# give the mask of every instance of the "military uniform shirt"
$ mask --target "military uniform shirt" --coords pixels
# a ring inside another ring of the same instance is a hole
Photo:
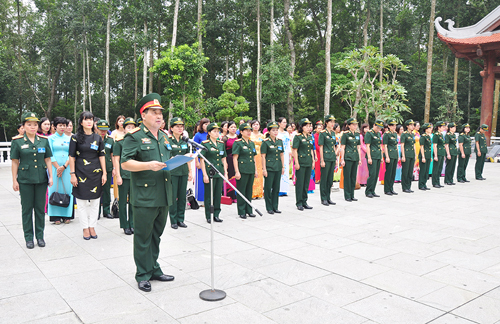
[[[323,159],[326,163],[326,161],[335,162],[336,160],[335,146],[336,142],[335,133],[333,132],[330,133],[329,131],[325,129],[319,133],[318,141],[318,145],[323,147]]]
[[[234,142],[232,151],[233,155],[238,155],[238,162],[237,160],[239,172],[245,174],[255,174],[255,165],[254,158],[257,153],[254,143],[250,139],[247,143],[244,139],[240,138]]]
[[[401,136],[400,140],[401,144],[404,144],[405,158],[414,159],[415,157],[415,152],[414,147],[415,141],[413,132],[407,131],[405,131]]]
[[[447,133],[445,137],[445,144],[448,144],[449,146],[449,151],[451,156],[455,156],[458,154],[456,140],[456,136],[453,132],[453,134]]]
[[[169,206],[173,203],[172,194],[171,173],[166,170],[155,171],[145,170],[146,171],[131,172],[131,204],[136,207],[156,207]],[[168,135],[159,129],[158,134],[158,139],[150,132],[144,124],[141,125],[125,135],[122,151],[121,159],[121,163],[133,160],[145,162],[152,161],[167,162],[171,157],[170,152],[167,148],[168,143]]]
[[[113,155],[121,157],[121,155],[123,147],[123,139],[125,138],[120,138],[115,141],[113,147]],[[130,179],[131,174],[130,171],[124,170],[121,167],[121,162],[120,165],[120,174],[123,179]]]
[[[390,159],[398,159],[399,157],[398,148],[397,146],[398,142],[397,137],[397,133],[395,132],[388,131],[384,133],[383,138],[383,145],[387,145],[388,155]]]
[[[465,156],[466,155],[470,155],[472,150],[471,149],[471,139],[469,135],[464,133],[461,133],[458,138],[458,142],[463,144],[463,148]]]
[[[225,173],[224,167],[222,159],[227,157],[226,153],[225,148],[224,142],[217,140],[215,144],[209,139],[202,142],[201,145],[205,146],[209,151],[200,151],[207,159],[209,161],[213,164],[215,168],[223,174]],[[206,173],[209,174],[210,166],[205,162]],[[221,178],[217,172],[214,176],[214,178]]]
[[[440,156],[444,156],[446,155],[446,151],[444,145],[444,139],[442,134],[438,132],[436,132],[433,137],[433,144],[437,144],[437,155]]]
[[[424,134],[422,134],[420,138],[420,146],[423,147],[424,151],[424,155],[425,159],[431,159],[432,140],[431,139],[430,135]],[[422,150],[420,150],[420,156],[422,156]]]
[[[300,133],[293,137],[292,148],[297,149],[297,152],[299,165],[312,165],[313,158],[311,152],[313,148],[313,139],[310,135],[306,137],[304,134]]]
[[[106,134],[104,140],[103,138],[105,154],[106,170],[109,174],[113,169],[111,153],[112,154],[113,152],[114,155],[113,148],[114,140],[110,136]]]
[[[184,155],[188,153],[189,153],[189,151],[188,144],[180,138],[178,142],[174,136],[169,136],[168,139],[170,146],[167,146],[167,148],[170,152],[171,153],[171,157],[174,157],[178,155]],[[176,176],[184,176],[189,175],[189,168],[187,163],[186,163],[170,171],[171,175]]]
[[[345,149],[344,153],[345,155],[344,160],[355,161],[359,161],[359,155],[357,146],[360,145],[360,134],[356,132],[354,133],[353,133],[349,131],[345,131],[341,138],[341,145],[345,145]]]
[[[480,133],[481,132],[477,132],[475,135],[475,142],[479,144],[480,152],[480,153],[484,154],[488,153],[487,152],[486,138],[485,135]]]
[[[48,182],[47,167],[45,162],[45,158],[51,158],[52,154],[47,137],[35,134],[34,144],[29,140],[26,134],[23,135],[19,135],[14,137],[11,144],[11,159],[15,159],[19,160],[18,177],[17,179],[18,183],[29,184],[39,184]]]
[[[380,159],[381,157],[381,150],[380,146],[381,144],[381,140],[380,133],[373,130],[369,130],[365,135],[364,139],[365,143],[370,145],[370,151],[372,160],[373,159]],[[368,155],[366,155],[366,158],[368,158]]]
[[[282,164],[281,155],[284,151],[282,139],[277,139],[273,142],[271,138],[266,138],[263,142],[261,148],[261,154],[266,154],[266,171],[281,171],[283,167]]]

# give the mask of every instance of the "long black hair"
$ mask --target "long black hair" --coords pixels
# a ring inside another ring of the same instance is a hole
[[[45,133],[43,131],[41,126],[42,124],[43,123],[48,120],[51,121],[46,117],[42,117],[38,123],[38,133],[41,134],[45,135]],[[50,132],[50,128],[48,132],[49,134]]]
[[[85,111],[83,112],[82,112],[78,120],[78,125],[76,133],[76,137],[77,141],[79,144],[83,144],[84,142],[84,134],[85,136],[84,130],[82,124],[83,120],[90,119],[94,120],[94,115],[89,111]],[[92,127],[92,133],[94,133],[94,127]]]

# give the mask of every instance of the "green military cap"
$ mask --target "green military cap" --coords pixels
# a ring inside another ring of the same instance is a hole
[[[464,128],[469,127],[470,129],[470,124],[466,123],[467,124],[463,124],[462,127]]]
[[[387,122],[388,125],[397,125],[397,121],[394,119],[388,119]]]
[[[358,123],[356,119],[354,118],[351,118],[347,119],[346,123],[347,125],[356,124]]]
[[[139,117],[138,119],[137,117],[136,124],[137,125],[143,124],[142,123],[143,121],[141,117]]]
[[[100,130],[105,130],[105,131],[109,130],[109,123],[105,120],[99,120],[97,123],[97,128]]]
[[[170,120],[170,127],[177,125],[184,125],[184,123],[182,119],[183,118],[177,117],[175,117]]]
[[[136,123],[132,117],[128,117],[124,120],[123,124],[123,128],[124,127],[129,124],[137,125],[136,124]]]
[[[161,105],[161,97],[159,94],[155,93],[150,93],[142,98],[137,104],[135,108],[137,115],[141,115],[144,110],[148,108],[163,109]]]
[[[32,112],[26,112],[22,114],[21,120],[22,122],[29,121],[36,121],[38,122],[39,120],[36,114]]]
[[[425,123],[422,127],[423,130],[425,130],[432,127],[433,126],[429,123]]]
[[[217,123],[213,122],[214,123],[210,123],[207,127],[207,132],[209,132],[213,130],[214,129],[220,129],[220,128]],[[241,130],[241,125],[240,128]]]
[[[269,129],[272,128],[279,128],[279,126],[277,122],[275,121],[272,122],[267,125],[268,130]]]
[[[437,122],[436,122],[435,126],[439,127],[444,126],[447,124],[443,121],[439,121]]]
[[[487,126],[489,125],[483,124],[479,127],[482,129],[486,131],[488,131],[489,127]]]
[[[300,125],[302,126],[306,124],[312,124],[312,122],[307,118],[302,118],[300,121]]]
[[[330,114],[331,115],[326,115],[325,118],[325,122],[331,121],[335,121],[336,120],[334,116]]]
[[[384,126],[384,122],[382,120],[378,119],[377,119],[374,124],[376,126],[383,128]]]
[[[456,127],[456,124],[453,122],[449,123],[448,126],[449,128]]]
[[[246,129],[252,130],[251,129],[251,128],[249,124],[248,123],[244,123],[239,126],[239,130],[240,132]],[[208,131],[208,126],[207,129]]]
[[[406,121],[405,124],[407,126],[413,124],[415,124],[413,120],[411,119],[410,119]]]

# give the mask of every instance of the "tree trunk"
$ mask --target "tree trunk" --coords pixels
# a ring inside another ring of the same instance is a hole
[[[328,115],[330,112],[330,104],[331,82],[331,61],[330,57],[331,45],[332,21],[332,0],[327,0],[327,28],[326,32],[325,61],[325,68],[326,80],[325,85],[324,108],[324,116]],[[365,24],[367,29],[367,22],[366,24]],[[369,10],[368,13],[369,16]]]
[[[383,58],[383,0],[381,0],[380,7],[380,54]],[[383,80],[383,64],[381,61],[380,68],[379,77],[379,81],[382,82]],[[436,0],[432,0],[434,1]]]
[[[85,111],[86,109],[86,91],[87,87],[86,82],[86,76],[85,67],[86,63],[85,54],[85,50],[83,50],[82,53],[82,65],[83,83],[82,87],[83,91],[83,106],[82,111]],[[76,123],[75,126],[77,126]]]
[[[293,37],[290,29],[289,18],[290,0],[284,0],[284,23],[287,37],[289,45],[291,60],[291,67],[290,76],[293,80],[294,75],[296,55],[293,41]],[[290,87],[287,98],[287,105],[288,119],[292,122],[294,121],[293,106],[293,87]]]
[[[448,63],[448,54],[449,54],[447,49],[445,48],[443,56],[443,69],[442,74],[443,72],[443,78],[446,78]]]
[[[56,91],[56,86],[58,83],[62,67],[64,60],[64,52],[62,52],[60,56],[60,58],[58,66],[51,85],[50,98],[49,104],[46,113],[46,117],[51,118],[51,113],[52,109],[55,105]],[[61,50],[64,51],[64,49]]]
[[[173,26],[172,36],[171,47],[171,51],[173,54],[176,43],[177,31],[178,20],[178,16],[179,6],[180,0],[176,0],[175,3],[174,11]]]
[[[138,91],[138,76],[137,57],[137,44],[135,38],[135,31],[134,33],[134,68],[135,78],[134,97],[134,108],[137,103]]]
[[[75,48],[74,59],[75,63],[74,67],[75,77],[75,91],[74,110],[74,120],[73,125],[77,125],[77,116],[76,118],[77,113],[78,93],[78,53],[76,47]]]
[[[225,61],[226,61],[225,74],[225,79],[228,80],[229,78],[229,50],[227,50]]]
[[[157,55],[157,59],[159,60],[161,56],[161,24],[158,24],[158,44]],[[157,93],[162,96],[162,92],[161,79],[159,76],[157,79]]]
[[[202,43],[202,36],[203,32],[202,27],[202,16],[203,0],[198,0],[197,16],[197,20],[198,46],[199,53],[202,54],[203,50]],[[201,99],[203,95],[203,91],[201,87],[199,90],[199,94],[200,98]],[[203,85],[203,76],[200,76],[200,80]]]
[[[106,70],[105,91],[105,118],[108,122],[109,120],[109,106],[110,86],[110,70],[109,72],[110,66],[110,22],[111,12],[108,12],[107,23],[106,45]],[[108,9],[111,11],[111,8]]]
[[[454,75],[454,86],[453,90],[455,94],[454,97],[453,114],[456,114],[456,110],[457,106],[454,104],[457,103],[458,105],[458,77],[459,59],[457,58],[455,58]]]
[[[471,94],[471,65],[472,63],[469,59],[469,68],[468,85],[468,103],[467,118],[467,122],[470,122],[470,112]]]
[[[256,92],[257,114],[257,120],[261,121],[261,112],[260,91],[260,74],[261,56],[260,35],[260,0],[257,0],[257,76],[256,74],[257,80]]]
[[[17,53],[19,64],[21,64],[21,47],[20,43],[22,38],[21,37],[21,28],[20,7],[20,0],[17,0],[17,18],[18,22],[17,31],[18,40],[17,49]],[[22,91],[23,87],[22,82],[22,73],[21,66],[19,67],[18,82],[18,103],[19,115],[23,114],[22,113],[23,102],[22,101]],[[5,140],[7,140],[7,137],[5,137]],[[4,130],[5,132],[5,128],[4,126]]]
[[[270,44],[272,52],[271,55],[271,63],[275,62],[274,61],[274,52],[273,48],[274,40],[274,0],[271,0],[271,4],[270,13],[271,17],[270,18]],[[275,113],[275,105],[273,102],[271,105],[271,120],[274,121],[276,120]],[[274,82],[273,80],[270,82]]]
[[[368,44],[368,27],[370,19],[370,15],[369,2],[366,3],[367,9],[367,14],[364,26],[363,27],[363,42],[365,48]],[[331,6],[330,4],[327,5]],[[332,18],[327,18],[330,19]]]
[[[88,91],[89,107],[89,111],[92,112],[91,93],[90,74],[90,69],[89,65],[90,65],[89,61],[88,48],[86,48],[87,69],[87,75]],[[87,45],[87,40],[85,37],[86,43],[86,47]]]
[[[242,96],[243,92],[243,46],[244,42],[243,31],[243,23],[242,26],[241,30],[240,47],[240,51],[239,66],[240,84],[240,96]]]
[[[153,73],[150,69],[149,74],[149,93],[152,93],[153,91],[153,84],[154,80],[153,75]],[[149,55],[150,54],[149,60],[150,58],[149,67],[153,67],[154,63],[153,52],[153,44],[151,40]]]
[[[313,22],[314,22],[318,33],[318,37],[320,42],[320,48],[323,49],[324,49],[324,41],[323,36],[321,32],[321,28],[320,24],[318,20],[317,14],[314,10],[314,9],[310,0],[307,0],[308,4],[311,11],[312,17]]]
[[[431,0],[431,9],[430,22],[429,37],[428,48],[427,69],[426,86],[425,105],[424,120],[427,124],[429,122],[430,108],[431,90],[432,68],[433,47],[434,29],[435,10],[436,4],[436,0]]]
[[[143,51],[143,97],[146,96],[147,92],[147,48],[148,47],[144,46]],[[147,23],[145,20],[144,25],[144,37],[147,38]]]

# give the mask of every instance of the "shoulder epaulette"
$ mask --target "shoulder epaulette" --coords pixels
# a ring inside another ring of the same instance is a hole
[[[235,142],[243,140],[241,138],[236,140],[235,141]]]
[[[36,135],[41,138],[48,139],[48,137],[43,135]]]
[[[460,135],[465,135],[465,133],[461,133]]]
[[[14,136],[12,139],[12,140],[24,138],[24,136],[22,135],[16,135],[18,136]]]
[[[119,137],[121,138],[118,138],[114,141],[116,142],[123,141],[124,137]]]
[[[217,142],[222,143],[223,143],[225,142],[221,140],[217,140]]]
[[[167,137],[172,139],[174,137],[171,135],[167,135],[169,136]]]
[[[326,128],[325,130],[322,130],[321,133],[326,132]]]
[[[135,128],[128,133],[131,134],[132,134],[140,130],[140,127],[137,127]]]
[[[202,143],[208,143],[209,142],[208,138],[207,140],[202,141]]]
[[[302,135],[302,133],[297,133],[297,135]]]
[[[268,141],[269,139],[270,138],[266,138],[262,141]]]

